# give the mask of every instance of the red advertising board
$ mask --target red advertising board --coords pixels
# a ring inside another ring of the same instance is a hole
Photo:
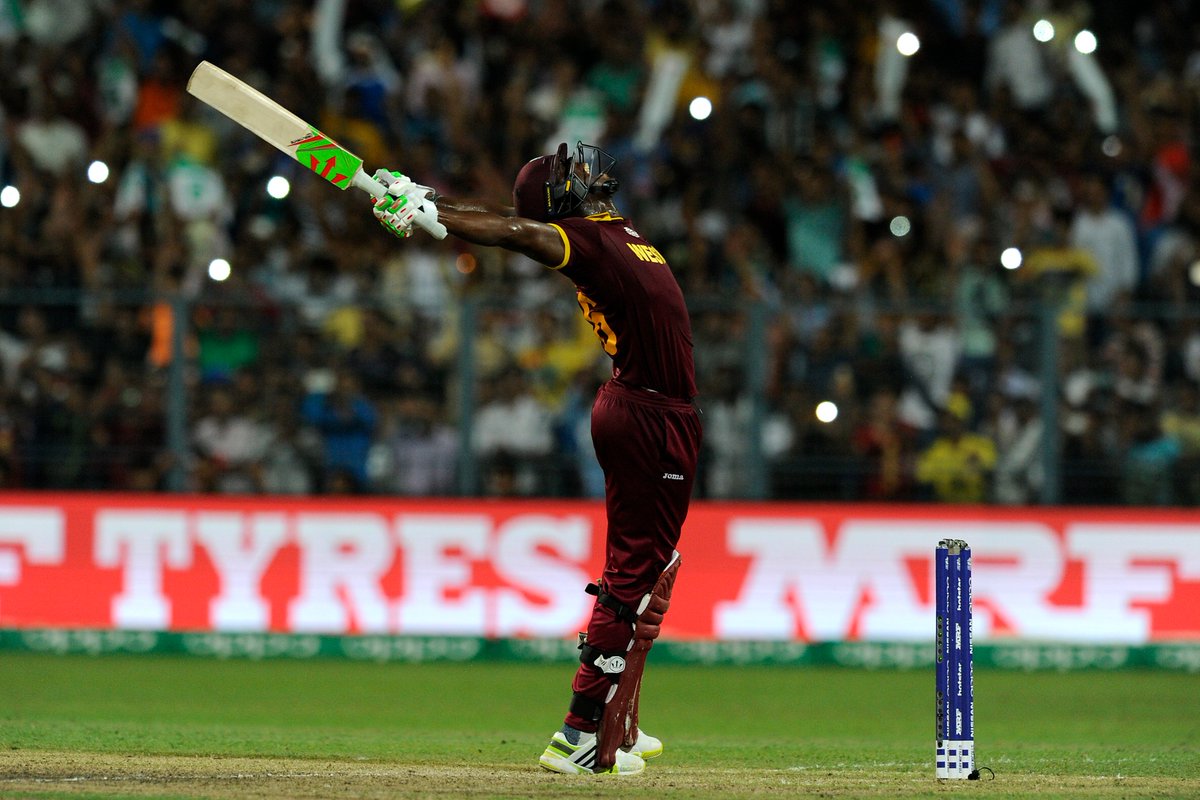
[[[581,628],[593,600],[582,587],[600,572],[604,533],[603,506],[588,502],[496,502],[476,500],[284,499],[62,494],[10,494],[0,497],[0,629],[37,627],[463,635],[497,637],[562,637]],[[833,641],[927,639],[932,635],[932,553],[939,538],[965,538],[973,547],[977,640],[1016,638],[1052,641],[1131,643],[1200,638],[1200,514],[1188,511],[968,508],[909,506],[694,503],[680,546],[683,564],[663,635],[678,639]]]

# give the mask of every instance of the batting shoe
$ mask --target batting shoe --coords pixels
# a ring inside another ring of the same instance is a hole
[[[661,740],[647,734],[638,727],[638,735],[635,743],[624,751],[639,756],[644,760],[648,760],[656,757],[662,754],[663,750],[663,744]]]
[[[595,766],[597,738],[594,733],[579,732],[578,743],[572,744],[562,731],[556,731],[539,760],[540,765],[548,770],[565,774],[596,774]],[[641,773],[645,767],[645,762],[640,756],[618,749],[614,763],[608,770],[600,770],[600,774],[611,774],[628,775]]]

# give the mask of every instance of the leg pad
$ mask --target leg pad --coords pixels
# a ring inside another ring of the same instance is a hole
[[[671,595],[681,560],[677,553],[660,576],[650,594],[643,601],[641,610],[634,625],[634,634],[623,670],[604,708],[599,727],[596,764],[598,769],[610,767],[615,761],[617,748],[632,746],[636,740],[638,728],[638,703],[641,680],[647,654],[661,630],[661,624],[669,607]]]

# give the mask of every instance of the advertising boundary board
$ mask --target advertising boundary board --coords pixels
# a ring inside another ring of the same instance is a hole
[[[582,589],[602,568],[605,518],[602,504],[580,501],[403,500],[387,498],[277,498],[23,493],[0,495],[0,629],[184,633],[349,637],[369,641],[568,641],[585,625],[593,600]],[[1200,513],[1190,510],[1029,508],[696,502],[679,545],[684,560],[663,635],[681,652],[734,653],[759,647],[790,663],[793,649],[821,658],[822,649],[854,644],[859,654],[923,646],[933,641],[933,555],[937,540],[952,536],[972,543],[975,642],[1008,658],[1045,660],[1022,651],[1028,641],[1080,648],[1043,657],[1090,660],[1088,648],[1140,648],[1200,641]]]

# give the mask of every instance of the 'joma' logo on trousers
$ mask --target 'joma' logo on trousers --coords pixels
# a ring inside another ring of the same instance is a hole
[[[674,480],[681,481],[685,479],[684,475],[676,473],[664,472],[662,478],[668,480]]]

